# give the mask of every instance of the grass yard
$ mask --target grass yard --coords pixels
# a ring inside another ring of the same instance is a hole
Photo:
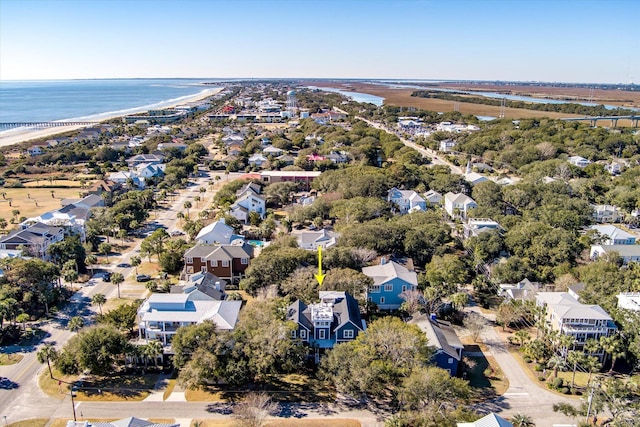
[[[359,421],[351,419],[281,419],[269,421],[265,426],[272,427],[359,427],[362,425]],[[237,421],[232,419],[228,420],[222,420],[218,419],[214,420],[204,419],[194,420],[191,425],[193,427],[197,426],[202,427],[233,427],[238,425]]]
[[[76,189],[76,191],[81,188],[82,184],[79,180],[54,179],[50,181],[47,176],[42,178],[22,183],[24,186],[29,188],[40,187],[44,187],[49,190],[50,189],[56,189],[60,187],[74,187],[71,189]],[[78,175],[78,178],[87,177],[93,177],[94,180],[96,178],[91,175]],[[90,186],[92,182],[88,182],[88,186]],[[52,187],[48,188],[45,187]]]
[[[4,354],[0,354],[0,366],[12,365],[18,363],[22,360],[24,356],[21,354],[8,354],[2,353]]]
[[[1,215],[9,222],[13,218],[12,211],[15,210],[19,211],[16,220],[20,217],[32,217],[37,216],[54,209],[61,208],[61,200],[67,198],[79,198],[79,193],[78,188],[57,188],[53,189],[39,188],[3,188],[0,194],[0,210],[4,212]],[[54,192],[52,197],[52,191]]]
[[[476,364],[473,369],[465,371],[467,380],[472,387],[477,390],[478,394],[485,400],[489,394],[501,395],[505,393],[509,386],[508,380],[503,373],[494,357],[486,355],[486,349],[483,351],[479,345],[475,344],[471,345],[465,345],[465,352],[477,354],[482,351],[483,355],[465,356]]]
[[[187,401],[200,401],[223,402],[236,400],[248,391],[264,391],[271,395],[275,401],[292,402],[333,402],[335,399],[335,391],[330,387],[321,381],[302,374],[289,374],[280,378],[276,377],[272,378],[268,384],[257,386],[250,389],[237,389],[235,390],[218,387],[209,387],[203,390],[186,390],[185,395]]]

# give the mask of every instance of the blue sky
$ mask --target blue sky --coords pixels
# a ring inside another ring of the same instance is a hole
[[[0,0],[0,80],[29,79],[182,77],[211,78],[363,78],[525,80],[583,82],[640,82],[640,25],[637,0],[501,0],[262,0]]]

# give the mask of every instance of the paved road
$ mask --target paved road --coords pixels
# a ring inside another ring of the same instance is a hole
[[[493,327],[495,316],[485,315],[476,307],[468,307],[466,311],[474,311],[482,315],[488,323],[481,335],[481,341],[487,346],[489,354],[495,358],[509,382],[509,387],[505,394],[478,406],[478,409],[495,412],[506,417],[519,413],[527,414],[532,418],[536,425],[540,427],[558,424],[573,424],[575,420],[553,412],[552,408],[554,403],[566,402],[574,405],[580,401],[573,399],[569,399],[551,392],[543,388],[526,374],[501,340]]]

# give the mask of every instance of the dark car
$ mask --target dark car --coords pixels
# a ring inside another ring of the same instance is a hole
[[[132,266],[128,263],[120,263],[116,265],[118,266],[116,267],[124,268],[128,268]]]
[[[148,275],[144,274],[140,274],[136,276],[136,281],[139,282],[144,282],[152,280],[150,279],[152,278]]]
[[[103,275],[103,281],[106,282],[110,282],[111,280],[111,272],[105,272]]]

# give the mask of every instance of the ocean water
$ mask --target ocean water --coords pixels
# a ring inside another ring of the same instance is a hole
[[[39,122],[69,120],[91,121],[104,119],[109,116],[129,114],[167,106],[203,92],[212,92],[220,87],[213,85],[204,85],[203,82],[214,83],[216,81],[189,79],[98,79],[94,80],[16,81],[0,81],[0,123],[27,122]]]

